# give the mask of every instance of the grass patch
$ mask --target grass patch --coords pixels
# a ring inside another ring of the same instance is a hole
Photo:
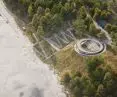
[[[84,57],[78,55],[74,50],[73,46],[71,45],[70,45],[66,47],[59,52],[57,53],[56,53],[55,57],[56,55],[56,59],[55,68],[61,73],[62,73],[68,70],[71,71],[79,71],[83,72],[84,70]]]

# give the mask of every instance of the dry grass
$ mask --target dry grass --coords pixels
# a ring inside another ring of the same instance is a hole
[[[56,70],[60,72],[60,74],[65,72],[68,71],[74,72],[75,71],[79,71],[83,73],[81,74],[86,74],[85,69],[86,71],[85,67],[86,69],[85,60],[86,58],[90,59],[90,57],[83,57],[78,54],[74,51],[73,44],[73,43],[69,45],[63,49],[54,56],[56,56],[56,60],[55,65],[54,64]],[[107,51],[104,53],[100,55],[103,56],[105,64],[105,65],[109,65],[116,74],[117,72],[117,55],[115,55],[111,52],[109,51]],[[92,55],[91,59],[93,57]]]
[[[105,63],[109,65],[112,69],[112,70],[116,72],[114,73],[117,73],[117,55],[114,55],[112,52],[108,51],[105,53],[104,52],[104,57]]]
[[[80,56],[74,51],[73,46],[74,45],[69,45],[56,54],[56,63],[55,68],[57,68],[57,70],[61,73],[66,72],[64,71],[68,71],[68,70],[73,72],[74,71],[79,71],[83,72],[84,70],[84,66],[85,68],[84,63],[84,58]]]

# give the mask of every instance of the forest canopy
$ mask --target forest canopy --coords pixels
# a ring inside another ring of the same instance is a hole
[[[76,35],[82,34],[80,36],[83,34],[85,34],[87,32],[91,33],[91,35],[95,35],[95,32],[100,32],[95,29],[92,30],[93,26],[92,22],[91,24],[91,19],[86,16],[86,11],[88,11],[93,18],[97,21],[102,20],[107,22],[111,19],[112,11],[107,8],[111,7],[108,5],[111,5],[115,3],[117,1],[113,0],[109,0],[109,2],[107,2],[107,0],[68,0],[5,0],[6,3],[9,4],[13,12],[14,12],[19,16],[27,19],[31,28],[32,29],[28,32],[35,33],[39,36],[37,37],[43,36],[50,35],[50,33],[57,33],[68,28],[70,25],[70,27],[74,27],[76,31]]]

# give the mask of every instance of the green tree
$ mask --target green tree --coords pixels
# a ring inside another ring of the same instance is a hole
[[[87,16],[85,6],[82,6],[79,10],[79,16],[81,19],[85,19]]]
[[[102,40],[106,40],[107,38],[105,34],[106,33],[100,32],[98,35],[97,33],[97,37],[101,39]]]
[[[67,84],[68,85],[71,79],[69,72],[65,72],[62,76],[61,80],[63,84]]]
[[[103,64],[104,62],[104,60],[102,56],[98,56],[100,57],[94,57],[86,59],[87,68],[89,72],[95,71],[97,69],[95,68]]]
[[[28,8],[28,12],[29,16],[32,16],[33,14],[33,8],[31,4]]]
[[[89,34],[93,36],[95,36],[101,31],[95,27],[94,23],[91,23],[89,29]]]
[[[45,34],[44,30],[42,26],[38,26],[37,32],[38,36],[44,36]]]
[[[89,97],[94,97],[96,90],[95,86],[90,82],[91,83],[88,83],[84,89],[84,95],[87,95]]]
[[[87,27],[85,24],[85,21],[82,19],[78,19],[74,21],[73,24],[74,27],[76,31],[76,35],[81,37],[84,33],[85,34]]]
[[[94,96],[99,97],[106,97],[106,92],[104,87],[103,84],[100,84],[97,89],[96,95]]]
[[[96,68],[96,70],[92,72],[91,77],[92,75],[92,80],[96,82],[93,83],[97,83],[94,85],[97,85],[103,82],[104,74],[105,76],[105,71],[101,68]]]

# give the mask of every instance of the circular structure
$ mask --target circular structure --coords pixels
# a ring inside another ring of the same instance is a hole
[[[96,55],[101,53],[105,51],[106,49],[106,45],[103,43],[102,43],[99,41],[95,39],[91,39],[87,38],[89,39],[82,39],[77,42],[74,47],[76,52],[82,55]]]

